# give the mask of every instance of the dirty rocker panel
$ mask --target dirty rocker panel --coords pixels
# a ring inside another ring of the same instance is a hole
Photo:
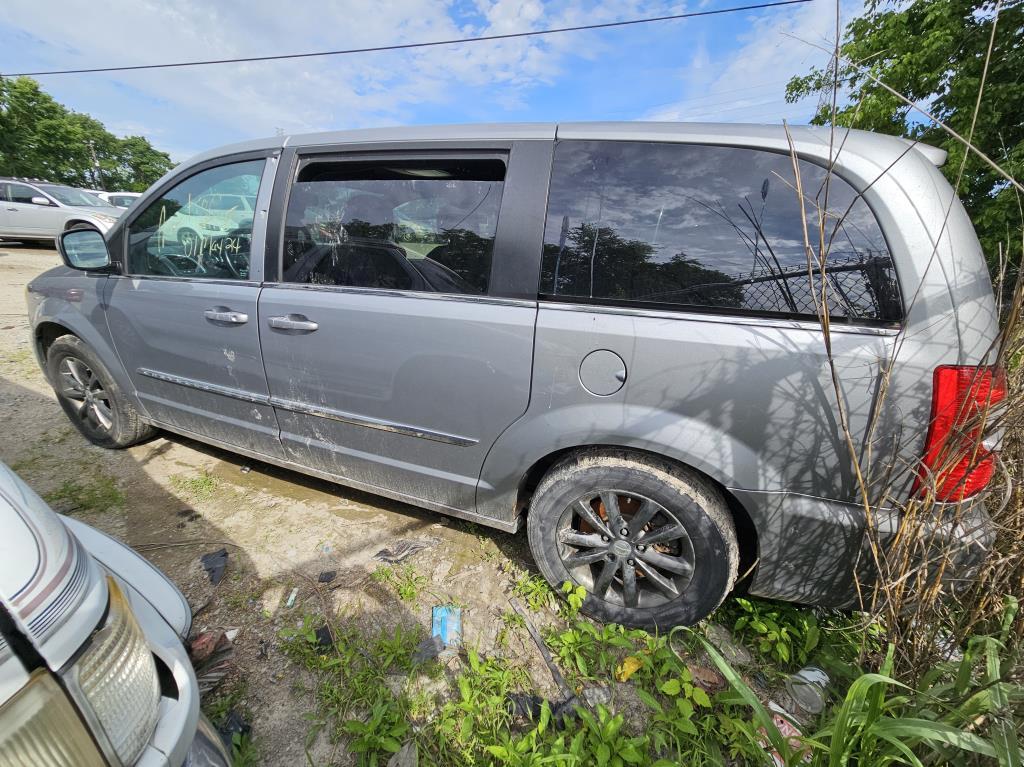
[[[409,504],[511,533],[517,532],[521,521],[521,515],[517,515],[510,519],[500,519],[402,493],[389,488],[358,481],[333,473],[319,470],[285,459],[265,454],[258,451],[241,447],[153,419],[146,419],[149,423],[158,428],[209,444],[229,452],[241,455],[290,470]]]
[[[240,400],[356,425],[459,446],[470,446],[478,443],[477,439],[430,430],[404,424],[372,419],[328,408],[320,407],[270,396],[255,394],[242,390],[209,383],[200,380],[173,375],[146,368],[138,368],[136,372],[140,375],[167,382]]]

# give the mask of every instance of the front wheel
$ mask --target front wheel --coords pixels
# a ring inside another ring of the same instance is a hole
[[[695,472],[647,455],[597,451],[577,454],[553,467],[538,486],[532,501],[527,523],[530,547],[541,572],[555,588],[567,581],[588,591],[581,611],[601,621],[659,630],[696,623],[719,606],[736,581],[739,557],[736,531],[726,502],[716,487]]]
[[[55,340],[47,352],[47,373],[61,406],[76,428],[92,443],[107,448],[125,448],[152,435],[156,431],[140,419],[138,413],[127,400],[110,374],[94,352],[76,336],[66,335]]]

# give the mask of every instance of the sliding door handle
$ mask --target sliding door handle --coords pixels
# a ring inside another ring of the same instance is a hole
[[[285,316],[274,316],[268,318],[268,323],[272,328],[305,332],[312,332],[317,330],[319,326],[315,321],[311,321],[303,315],[299,314],[290,314]]]

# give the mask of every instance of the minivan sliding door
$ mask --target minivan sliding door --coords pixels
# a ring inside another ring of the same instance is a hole
[[[286,205],[279,282],[266,285],[259,300],[260,337],[271,397],[289,459],[346,483],[445,510],[472,514],[482,460],[500,433],[526,410],[529,399],[536,300],[498,295],[493,283],[508,273],[515,242],[501,222],[519,220],[509,185],[510,151],[411,151],[407,153],[299,154]]]

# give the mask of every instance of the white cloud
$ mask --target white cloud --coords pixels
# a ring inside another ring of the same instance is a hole
[[[530,105],[534,88],[555,84],[578,68],[603,66],[606,59],[622,61],[617,36],[584,32],[399,52],[43,79],[43,87],[58,86],[71,107],[84,108],[117,132],[147,135],[178,159],[222,141],[273,134],[278,128],[288,133],[405,123],[421,119],[443,122],[449,106],[453,119],[499,120]],[[706,9],[710,0],[625,0],[609,4],[594,0],[335,0],[284,4],[271,0],[106,0],[48,0],[45,5],[0,1],[0,24],[39,40],[23,46],[31,60],[18,62],[34,69],[182,61],[364,47],[586,24]],[[781,35],[782,30],[819,41],[834,34],[833,3],[817,0],[805,5],[748,16],[749,28],[724,57],[695,23],[669,23],[692,50],[689,65],[675,77],[678,99],[648,111],[643,119],[692,120],[743,120],[808,115],[811,108],[784,104],[782,96],[787,78],[825,60],[824,54]]]
[[[118,0],[98,4],[91,0],[58,0],[42,8],[25,3],[4,3],[0,9],[0,22],[55,44],[34,47],[32,67],[72,67],[182,61],[349,48],[502,33],[629,17],[641,13],[640,0],[628,0],[611,8],[602,5],[585,7],[576,0],[552,9],[535,0],[476,0],[474,23],[457,23],[453,0],[331,0],[283,5],[273,0],[239,0],[217,4],[202,0]],[[226,134],[241,137],[297,132],[409,122],[420,105],[443,107],[468,89],[487,89],[495,112],[522,107],[528,88],[554,81],[564,60],[585,50],[596,56],[597,46],[580,46],[580,36],[552,36],[398,52],[82,76],[104,78],[104,86],[113,92],[117,83],[162,104],[177,120],[191,119],[200,124],[222,126]],[[163,125],[94,112],[99,119],[153,136],[161,136]],[[648,3],[642,13],[658,12]]]
[[[812,66],[826,65],[829,55],[809,43],[830,47],[835,39],[836,3],[817,0],[794,8],[777,10],[754,17],[748,31],[739,36],[740,45],[718,60],[710,59],[703,48],[696,50],[691,66],[679,76],[684,83],[685,96],[677,101],[660,105],[646,113],[642,119],[675,121],[780,122],[784,119],[803,121],[813,114],[817,102],[812,99],[790,105],[784,100],[785,85],[792,76],[808,73]],[[842,0],[841,21],[843,25],[863,8],[863,0]]]

